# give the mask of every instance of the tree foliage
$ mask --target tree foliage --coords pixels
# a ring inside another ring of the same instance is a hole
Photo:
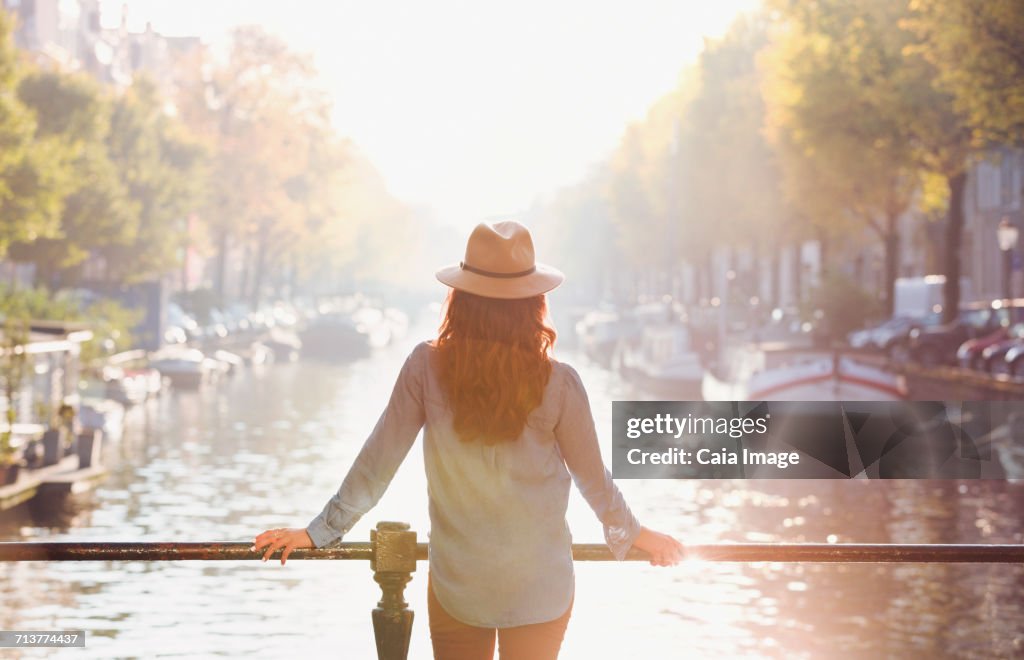
[[[855,6],[845,2],[821,2],[813,5],[777,2],[783,18],[776,27],[774,44],[764,53],[764,91],[768,106],[766,126],[783,164],[784,186],[790,200],[815,225],[836,236],[866,227],[882,242],[885,255],[885,299],[891,312],[901,238],[898,232],[898,220],[914,200],[920,182],[911,131],[904,116],[904,104],[898,100],[907,81],[901,76],[904,40],[894,23],[901,14],[897,4],[882,0],[868,0]]]
[[[204,51],[185,65],[186,73],[178,104],[185,124],[207,144],[213,154],[210,176],[216,183],[202,210],[213,237],[218,266],[215,287],[220,298],[230,295],[225,285],[228,254],[241,251],[244,259],[243,276],[237,294],[256,303],[269,278],[280,284],[327,271],[382,275],[401,265],[387,256],[398,256],[387,223],[399,230],[407,218],[406,209],[389,195],[380,177],[349,141],[340,138],[330,124],[331,104],[315,82],[316,73],[309,58],[290,49],[282,40],[256,27],[240,27],[233,32],[227,58],[219,59]]]
[[[36,119],[31,110],[18,98],[17,91],[22,72],[11,34],[12,21],[5,12],[0,11],[0,256],[5,256],[11,243],[52,236],[58,234],[62,191],[65,184],[66,174],[60,166],[62,148],[57,139],[35,139]]]
[[[408,210],[388,193],[382,178],[350,141],[339,136],[331,125],[331,105],[318,85],[311,60],[261,28],[243,27],[234,30],[227,59],[219,60],[203,49],[180,63],[184,77],[172,105],[152,81],[139,76],[125,89],[112,90],[81,74],[35,68],[14,49],[8,15],[0,14],[0,256],[34,264],[37,282],[53,290],[82,284],[86,265],[90,281],[104,287],[160,278],[180,265],[184,248],[219,253],[220,272],[229,267],[228,254],[243,255],[241,287],[220,298],[243,297],[256,304],[269,279],[276,286],[318,276],[381,277],[402,270],[401,252],[394,248],[393,232],[411,228]]]
[[[968,120],[977,144],[996,142],[1024,143],[1024,4],[1018,0],[909,0],[910,13],[901,24],[920,38],[913,48],[935,68],[937,86],[951,94],[957,111]]]
[[[116,282],[139,282],[169,271],[176,266],[186,227],[186,216],[200,206],[209,182],[206,173],[207,152],[203,146],[187,135],[186,130],[164,112],[164,103],[152,82],[138,77],[129,88],[115,100],[111,118],[111,128],[107,141],[110,157],[138,211],[134,226],[124,241],[109,242],[98,250],[105,260],[107,279]]]
[[[110,244],[124,244],[130,240],[136,227],[138,207],[110,157],[108,142],[111,126],[111,103],[98,84],[83,75],[73,75],[51,72],[33,71],[22,80],[18,90],[19,97],[36,115],[35,141],[51,140],[60,145],[60,159],[53,166],[63,168],[66,184],[61,192],[61,210],[59,227],[52,235],[14,244],[10,250],[13,259],[35,263],[38,282],[50,287],[73,284],[70,270],[83,262],[91,252]]]
[[[576,243],[592,238],[591,226],[610,225],[599,233],[613,243],[601,252],[617,254],[639,276],[663,275],[652,286],[667,294],[672,284],[666,274],[676,272],[685,262],[706,268],[711,251],[717,246],[741,246],[760,251],[768,246],[776,248],[799,234],[781,191],[778,158],[763,135],[764,105],[760,89],[757,57],[768,37],[763,16],[741,18],[723,39],[708,42],[698,62],[683,73],[677,88],[654,103],[643,120],[630,125],[598,176],[592,176],[578,186],[566,189],[552,200],[553,211],[567,223]]]

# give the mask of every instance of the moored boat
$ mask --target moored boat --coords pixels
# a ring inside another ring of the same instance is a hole
[[[300,336],[303,356],[329,360],[338,359],[354,359],[369,354],[371,346],[366,333],[362,331],[357,323],[349,313],[341,311],[333,311],[315,318],[301,331]]]
[[[159,371],[150,365],[146,350],[136,349],[112,355],[106,359],[102,371],[103,380],[108,383],[108,397],[127,405],[137,404],[160,393],[163,385],[163,378]]]
[[[612,357],[618,345],[628,334],[628,323],[615,311],[604,309],[591,311],[582,317],[576,324],[575,329],[580,346],[587,357],[607,367],[612,365]]]
[[[702,383],[704,371],[699,355],[691,348],[689,329],[679,323],[646,326],[642,330],[639,340],[624,346],[621,352],[619,367],[624,376],[632,381],[641,389],[668,400],[700,400],[702,396]]]
[[[214,378],[219,369],[215,360],[206,357],[200,350],[178,346],[169,346],[153,353],[150,357],[150,364],[170,381],[174,387],[186,389],[193,389]]]
[[[909,396],[904,377],[852,357],[826,351],[773,352],[762,347],[748,346],[733,353],[727,375],[708,370],[703,377],[702,392],[704,400],[764,401],[808,401],[903,400]]]

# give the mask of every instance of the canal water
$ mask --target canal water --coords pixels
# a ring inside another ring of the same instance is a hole
[[[430,325],[422,323],[402,341],[367,359],[347,364],[301,362],[266,365],[197,392],[173,392],[131,412],[123,437],[105,447],[110,475],[96,491],[73,498],[56,515],[27,511],[0,524],[0,540],[246,541],[267,527],[304,526],[333,494],[383,407],[405,355],[416,342],[429,336]],[[577,595],[561,658],[854,658],[911,657],[1024,658],[1024,567],[1008,565],[881,565],[687,564],[664,569],[637,563],[577,563]],[[380,594],[366,562],[292,562],[283,568],[274,562],[0,563],[0,629],[85,629],[87,649],[11,652],[1,657],[298,657],[302,654],[359,659],[376,657],[369,614]],[[1024,484],[1003,482],[675,481],[636,480],[618,482],[640,522],[689,542],[774,542],[1019,543],[1024,541]],[[422,453],[417,442],[378,507],[356,526],[347,540],[368,540],[369,530],[378,520],[407,520],[425,541],[428,523]],[[556,354],[576,366],[588,388],[599,430],[611,430],[611,400],[645,397],[565,346]],[[430,658],[425,592],[426,565],[422,562],[406,594],[416,614],[410,658]],[[575,542],[602,542],[601,527],[574,489],[568,518]]]

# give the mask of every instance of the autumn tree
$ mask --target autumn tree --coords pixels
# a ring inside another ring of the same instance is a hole
[[[1024,4],[1018,0],[910,0],[910,13],[901,24],[919,38],[913,49],[928,61],[937,73],[936,85],[951,94],[957,111],[968,120],[975,133],[975,139],[981,142],[999,141],[1020,144],[1024,141]]]
[[[244,250],[245,260],[240,296],[257,300],[265,272],[280,256],[277,249],[296,239],[306,218],[302,208],[312,203],[307,193],[313,189],[307,167],[311,147],[319,138],[311,138],[311,132],[326,133],[329,105],[314,84],[314,70],[309,58],[291,51],[283,41],[257,27],[238,27],[232,33],[229,53],[225,62],[214,59],[210,53],[202,53],[192,67],[178,103],[185,121],[210,147],[214,155],[210,174],[215,184],[203,214],[213,233],[217,253],[215,287],[219,298],[224,299],[228,251],[239,246]]]
[[[207,151],[187,134],[179,122],[165,112],[165,103],[152,82],[144,78],[139,78],[114,101],[107,140],[110,157],[131,199],[138,207],[135,225],[129,234],[130,240],[111,242],[99,247],[98,251],[105,261],[107,282],[129,283],[143,281],[168,272],[177,266],[186,217],[203,202],[207,184],[206,167]]]
[[[847,213],[884,220],[879,232],[887,244],[888,279],[893,280],[894,246],[899,246],[891,218],[907,205],[917,184],[927,176],[941,176],[947,191],[944,273],[946,277],[943,315],[947,321],[957,316],[960,298],[960,249],[964,220],[964,193],[969,159],[974,148],[970,126],[954,104],[952,96],[937,85],[937,69],[915,49],[917,37],[901,27],[910,13],[906,4],[879,0],[824,0],[814,3],[780,0],[774,4],[786,20],[782,39],[789,40],[793,55],[784,58],[782,78],[792,87],[778,90],[778,104],[789,108],[788,131],[801,154],[825,165],[805,167],[804,172],[838,185],[836,200]]]
[[[965,220],[966,186],[971,159],[979,148],[969,116],[959,109],[952,94],[942,87],[939,72],[917,47],[920,43],[919,39],[903,27],[909,10],[904,5],[899,5],[903,13],[894,23],[879,24],[879,29],[894,32],[898,30],[903,44],[901,65],[895,73],[901,78],[900,93],[893,100],[914,147],[914,160],[922,174],[940,177],[946,183],[947,201],[943,251],[945,283],[942,316],[944,321],[951,321],[958,316],[961,297],[961,247]]]
[[[18,96],[17,91],[23,72],[12,38],[12,23],[8,14],[0,10],[0,256],[4,256],[13,242],[29,241],[58,234],[63,190],[66,183],[66,173],[60,166],[62,148],[57,138],[36,139],[36,119]]]
[[[846,233],[866,226],[883,244],[885,259],[885,301],[891,314],[900,250],[899,218],[910,208],[919,182],[913,150],[912,135],[905,122],[901,71],[905,39],[898,29],[880,28],[899,18],[897,3],[883,2],[796,4],[781,2],[785,19],[777,28],[777,39],[764,55],[765,72],[764,89],[768,103],[767,128],[783,166],[785,186],[790,202],[817,226],[833,234]]]
[[[355,279],[374,277],[388,278],[402,270],[401,252],[395,245],[394,234],[411,227],[407,209],[389,194],[381,176],[351,142],[340,137],[331,124],[332,107],[326,94],[321,90],[310,58],[289,48],[281,39],[254,26],[233,30],[228,56],[222,60],[202,52],[189,63],[178,104],[186,124],[212,148],[212,191],[202,215],[212,231],[217,255],[214,286],[221,303],[233,293],[226,290],[228,255],[242,253],[237,296],[256,306],[265,288],[295,283],[309,273],[329,271]]]
[[[629,127],[609,163],[608,194],[611,217],[620,238],[626,265],[640,277],[649,278],[653,273],[664,272],[670,267],[671,254],[668,239],[668,220],[664,203],[667,195],[657,189],[660,157],[658,152],[665,148],[650,139],[650,125],[637,124]]]
[[[62,193],[62,209],[58,231],[52,235],[15,243],[11,248],[12,259],[34,263],[37,282],[52,289],[74,284],[73,269],[84,261],[92,251],[107,245],[129,245],[137,227],[139,205],[129,197],[128,190],[110,156],[107,141],[110,131],[111,103],[106,93],[91,79],[82,75],[39,71],[28,75],[21,81],[18,92],[22,101],[34,111],[36,118],[35,140],[40,141],[54,140],[61,147],[52,166],[64,168],[66,184]]]
[[[697,63],[699,86],[683,112],[680,151],[681,166],[677,166],[676,176],[685,200],[684,234],[699,246],[699,254],[708,255],[712,245],[747,248],[755,256],[755,276],[766,259],[772,265],[772,271],[777,272],[776,256],[786,243],[802,238],[782,195],[781,176],[776,156],[764,135],[763,127],[765,110],[757,58],[767,42],[767,23],[763,15],[756,14],[738,18],[721,39],[707,41]],[[772,296],[777,296],[777,282],[772,282]]]
[[[544,252],[557,255],[557,262],[567,277],[567,289],[584,299],[621,298],[631,283],[621,281],[622,268],[610,268],[608,264],[622,264],[626,262],[622,248],[623,240],[619,230],[612,222],[608,200],[608,170],[604,163],[593,169],[584,179],[573,185],[560,188],[544,199],[537,199],[525,218],[534,230],[535,239],[545,245]]]
[[[762,130],[764,112],[757,58],[766,41],[766,22],[762,16],[741,17],[722,39],[708,42],[697,63],[685,71],[677,88],[657,101],[643,120],[629,127],[609,161],[607,183],[610,215],[627,262],[656,281],[661,291],[667,291],[666,276],[677,276],[679,266],[685,262],[695,267],[701,296],[710,297],[713,290],[711,253],[718,246],[743,246],[755,255],[755,277],[767,259],[773,263],[784,242],[799,237],[781,193],[777,159]],[[777,294],[777,283],[772,282],[772,293]]]

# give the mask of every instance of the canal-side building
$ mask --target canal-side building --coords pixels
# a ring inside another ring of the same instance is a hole
[[[1006,218],[1024,234],[1024,150],[1002,147],[991,150],[971,168],[968,178],[965,203],[965,236],[962,255],[965,274],[970,277],[979,296],[989,298],[1001,297],[1003,284],[1002,273],[1003,259],[997,235],[997,229],[1002,219]],[[1013,275],[1011,282],[1014,296],[1024,295],[1024,239],[1011,252]]]
[[[1011,280],[1012,296],[1024,296],[1024,150],[1004,146],[991,149],[975,161],[968,170],[964,206],[965,222],[961,241],[962,295],[963,300],[994,299],[1002,296],[1004,259],[997,236],[998,225],[1005,218],[1018,228],[1021,240],[1010,254],[1013,272]],[[838,269],[867,291],[882,293],[885,285],[885,250],[878,234],[865,224],[845,232],[840,240],[831,239],[823,246],[819,241],[808,240],[783,247],[775,258],[758,261],[749,246],[722,247],[716,250],[712,258],[715,284],[720,287],[727,281],[725,274],[732,269],[735,278],[742,279],[747,272],[753,272],[760,298],[782,307],[797,307],[820,280],[821,273],[826,269]],[[943,213],[928,217],[913,205],[898,220],[899,247],[897,257],[896,277],[917,277],[929,274],[942,274],[944,267],[944,245],[947,220]],[[688,300],[695,300],[694,276],[688,274],[685,288]]]
[[[100,0],[0,0],[3,6],[15,19],[15,44],[39,65],[67,71],[80,70],[87,72],[101,82],[118,87],[128,86],[136,74],[144,73],[154,80],[169,96],[175,85],[175,62],[202,47],[199,38],[190,36],[176,37],[159,34],[148,22],[142,30],[131,31],[128,26],[128,4],[124,4],[120,15],[112,23],[103,12]]]

